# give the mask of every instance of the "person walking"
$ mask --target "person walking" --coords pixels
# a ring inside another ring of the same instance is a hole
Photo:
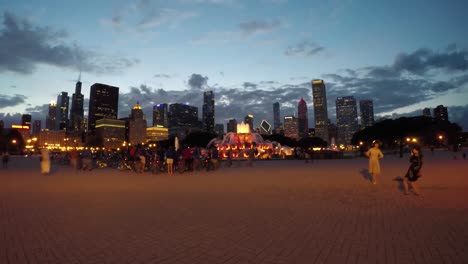
[[[76,148],[73,148],[70,153],[70,163],[72,167],[75,171],[78,169],[78,164],[79,154]]]
[[[93,168],[93,154],[91,150],[87,148],[85,148],[82,153],[82,169],[85,170],[91,171]]]
[[[3,168],[7,169],[8,168],[9,158],[9,154],[8,152],[4,152],[2,158],[2,162]]]
[[[379,147],[381,145],[380,141],[376,140],[372,142],[373,146],[373,147],[369,149],[366,155],[369,159],[369,166],[368,170],[370,175],[371,175],[371,183],[375,185],[379,179],[380,173],[381,173],[379,159],[383,158],[384,156]]]
[[[49,175],[50,173],[50,154],[48,149],[47,148],[43,148],[40,150],[41,154],[40,160],[41,166],[41,173],[44,175]]]
[[[419,195],[419,189],[416,183],[417,180],[422,176],[420,172],[421,169],[423,164],[423,156],[421,152],[421,148],[418,146],[414,146],[411,151],[411,156],[409,160],[411,164],[410,165],[406,174],[403,181],[404,190],[404,194],[407,195],[408,193],[409,185],[411,185],[413,192],[415,195]]]

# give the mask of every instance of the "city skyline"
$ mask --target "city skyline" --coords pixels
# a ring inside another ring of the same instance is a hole
[[[264,119],[272,123],[271,104],[280,101],[282,116],[294,114],[297,102],[302,96],[307,103],[310,124],[314,122],[314,116],[310,80],[322,79],[326,82],[328,113],[331,121],[335,122],[334,103],[337,97],[352,95],[358,100],[373,99],[376,118],[388,115],[420,115],[423,108],[443,105],[448,107],[449,119],[468,130],[468,108],[466,101],[468,94],[468,40],[462,25],[468,4],[462,1],[443,3],[432,1],[406,3],[398,1],[391,4],[368,1],[345,1],[337,2],[260,0],[255,2],[230,0],[208,1],[183,0],[171,1],[148,1],[111,1],[103,1],[98,4],[18,1],[3,4],[0,8],[0,49],[9,51],[0,55],[0,117],[8,124],[27,112],[46,125],[48,103],[62,92],[73,94],[77,76],[82,72],[82,93],[85,97],[84,108],[88,105],[90,86],[94,83],[103,83],[119,87],[119,117],[127,116],[134,104],[139,101],[146,116],[150,115],[155,104],[188,103],[201,109],[203,102],[202,92],[210,90],[216,95],[216,122],[225,124],[231,119],[242,120],[247,113],[255,115],[254,126]],[[14,46],[27,40],[28,46]],[[435,16],[445,18],[438,20],[430,19]]]

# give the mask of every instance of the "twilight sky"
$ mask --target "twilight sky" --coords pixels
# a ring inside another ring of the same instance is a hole
[[[313,110],[310,79],[325,79],[330,117],[334,122],[336,97],[352,95],[358,99],[374,99],[375,114],[380,116],[419,115],[422,108],[442,104],[449,107],[449,118],[468,130],[468,41],[466,13],[468,1],[398,0],[389,1],[359,0],[302,1],[298,0],[119,0],[112,1],[0,0],[0,117],[8,124],[19,122],[21,113],[32,113],[34,119],[44,120],[48,103],[55,100],[62,90],[72,95],[80,70],[85,99],[89,98],[90,85],[98,82],[120,87],[119,117],[128,116],[133,105],[139,100],[151,125],[152,106],[159,103],[187,102],[199,107],[201,117],[202,94],[203,90],[214,90],[216,102],[216,122],[225,124],[230,117],[240,120],[248,113],[254,114],[254,125],[265,119],[272,123],[272,104],[277,101],[281,103],[281,116],[297,113],[297,104],[302,96],[309,105],[309,124],[313,124]]]

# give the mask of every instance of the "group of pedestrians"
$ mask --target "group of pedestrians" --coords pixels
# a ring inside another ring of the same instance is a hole
[[[404,177],[401,179],[403,183],[404,191],[405,195],[409,194],[409,186],[411,187],[414,194],[419,196],[419,189],[417,183],[418,179],[422,176],[421,170],[423,163],[423,157],[420,146],[416,145],[411,148],[411,155],[409,161],[410,165]],[[375,185],[379,181],[380,173],[381,173],[379,160],[383,158],[384,156],[379,147],[383,144],[377,140],[372,143],[374,145],[366,153],[366,155],[369,159],[369,166],[368,171],[371,177],[371,182]]]

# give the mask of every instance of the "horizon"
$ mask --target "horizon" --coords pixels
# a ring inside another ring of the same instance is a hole
[[[49,101],[54,101],[62,90],[72,96],[79,74],[83,83],[82,93],[85,97],[85,112],[88,108],[89,88],[95,82],[119,87],[119,118],[129,115],[131,109],[138,100],[143,109],[147,120],[152,120],[152,106],[163,103],[187,103],[198,107],[201,116],[202,92],[211,89],[215,95],[215,122],[225,125],[229,119],[243,120],[244,115],[253,114],[255,127],[264,119],[271,123],[273,102],[281,102],[281,118],[297,112],[297,104],[302,97],[307,102],[309,125],[314,119],[310,80],[323,79],[326,85],[330,119],[335,122],[335,101],[337,97],[352,95],[358,100],[373,99],[376,118],[421,115],[424,107],[433,109],[438,105],[448,106],[449,120],[468,130],[468,39],[463,26],[468,3],[463,1],[452,1],[448,4],[431,1],[376,3],[372,1],[334,1],[326,3],[314,1],[261,0],[252,2],[237,0],[117,1],[85,2],[64,4],[46,0],[39,3],[25,0],[2,4],[0,8],[0,88],[0,118],[7,124],[22,114],[29,113],[36,119],[41,119],[43,127]]]

